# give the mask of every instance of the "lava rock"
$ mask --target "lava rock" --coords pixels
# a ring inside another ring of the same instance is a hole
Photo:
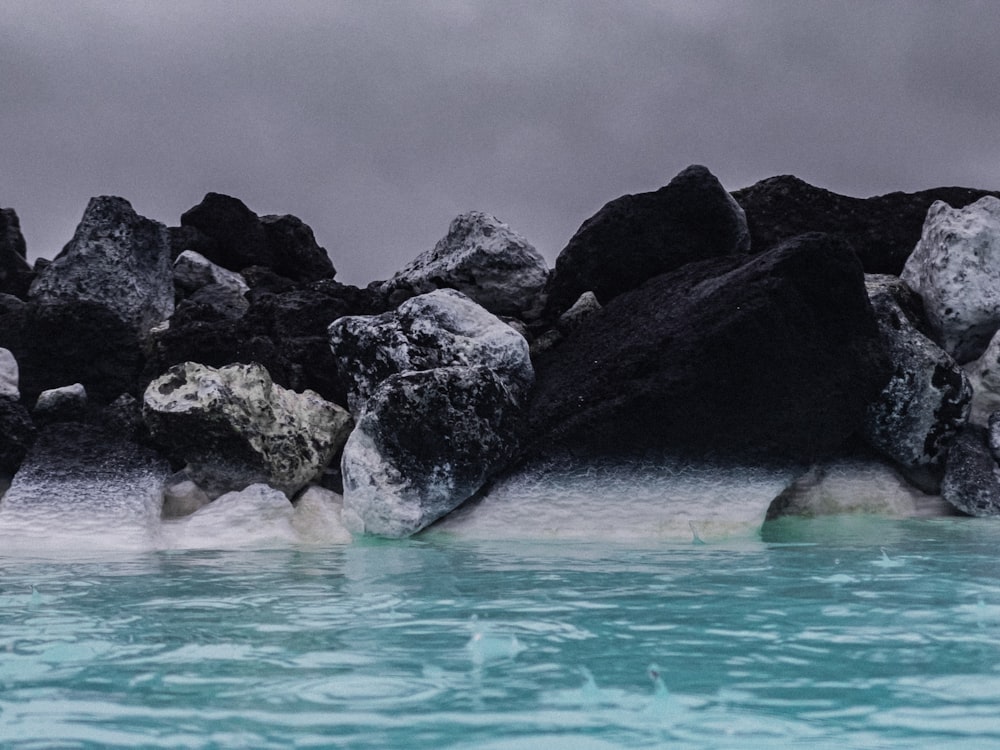
[[[421,254],[382,286],[383,293],[390,295],[405,292],[409,297],[442,288],[457,289],[495,315],[531,316],[540,312],[540,296],[549,275],[545,260],[530,243],[506,224],[486,213],[474,211],[459,216],[452,221],[447,234],[434,248]]]
[[[36,427],[24,406],[16,398],[6,397],[0,397],[0,476],[11,476],[20,466],[37,435]]]
[[[396,538],[412,535],[454,509],[480,489],[488,478],[505,466],[513,454],[520,408],[503,379],[486,366],[456,366],[398,373],[387,378],[375,389],[346,444],[341,465],[344,484],[344,524],[350,531]]]
[[[969,424],[960,432],[950,452],[941,489],[942,498],[964,514],[980,517],[1000,515],[1000,469],[988,445],[988,432],[981,427]]]
[[[567,446],[590,456],[650,450],[812,459],[835,449],[863,424],[867,409],[888,381],[890,370],[856,255],[842,240],[815,233],[796,238],[769,252],[752,257],[731,256],[702,261],[658,277],[612,301],[557,346],[535,360],[537,381],[528,411],[527,452],[544,453]]]
[[[32,412],[33,420],[39,425],[43,425],[58,422],[81,422],[86,420],[89,405],[86,390],[82,384],[77,383],[68,386],[44,391],[39,395]]]
[[[923,300],[929,322],[939,344],[960,363],[971,361],[983,353],[993,335],[1000,327],[1000,198],[987,196],[964,208],[955,210],[944,202],[935,202],[928,211],[919,242],[906,262],[901,277]]]
[[[342,447],[352,426],[350,416],[341,408],[320,398],[314,392],[294,393],[274,384],[267,371],[259,365],[233,365],[217,369],[190,362],[173,367],[147,387],[143,401],[143,417],[155,441],[188,462],[187,472],[197,484],[213,495],[263,481],[291,496],[311,480],[318,477]]]
[[[0,292],[13,295],[23,299],[27,294],[30,285],[34,278],[34,273],[26,258],[26,244],[20,229],[19,219],[14,209],[0,207]]]
[[[265,231],[258,216],[240,200],[226,195],[209,192],[198,205],[185,212],[181,217],[181,227],[193,227],[214,242],[215,248],[205,247],[201,253],[212,262],[232,271],[239,271],[246,267],[256,265],[273,266],[273,259],[269,251]]]
[[[425,370],[448,366],[486,366],[503,380],[516,398],[526,393],[534,380],[527,342],[519,333],[460,292],[449,289],[441,289],[409,299],[396,310],[377,316],[347,316],[334,321],[329,327],[329,343],[348,394],[347,404],[353,415],[359,414],[380,383],[395,373]]]
[[[0,348],[0,398],[6,398],[16,400],[20,398],[20,394],[18,385],[19,381],[19,370],[17,362],[13,354],[7,349]]]
[[[264,231],[273,270],[278,274],[297,282],[308,282],[335,278],[336,271],[326,250],[317,244],[312,228],[293,215],[265,215],[260,220]]]
[[[706,167],[695,165],[684,169],[667,185],[654,192],[623,196],[610,202],[581,226],[558,257],[547,287],[548,300],[546,310],[550,318],[565,311],[583,292],[592,291],[602,304],[652,277],[678,268],[688,263],[716,256],[746,253],[750,248],[750,238],[743,210]]]
[[[965,373],[950,356],[919,331],[910,320],[903,308],[913,307],[913,292],[900,280],[892,276],[873,275],[866,278],[866,286],[886,348],[893,373],[878,399],[869,406],[864,425],[864,436],[870,445],[908,469],[942,467],[955,436],[967,421],[972,397],[972,388]]]
[[[173,276],[175,287],[187,295],[191,294],[202,288],[211,285],[220,286],[241,297],[249,291],[249,287],[241,275],[218,266],[199,253],[189,250],[184,250],[176,259],[173,264]]]
[[[794,176],[783,175],[768,178],[732,194],[745,211],[754,252],[763,252],[794,236],[811,232],[829,233],[842,237],[856,250],[866,273],[899,275],[921,235],[921,229],[930,206],[936,201],[943,201],[955,207],[963,207],[987,195],[1000,197],[1000,193],[956,187],[943,187],[912,193],[895,192],[877,197],[858,198],[841,195],[813,186]]]

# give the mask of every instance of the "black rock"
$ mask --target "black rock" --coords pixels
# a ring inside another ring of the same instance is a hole
[[[0,476],[11,476],[17,470],[36,437],[36,430],[31,418],[24,406],[16,399],[5,397],[0,397]]]
[[[988,444],[988,432],[981,427],[969,424],[960,432],[951,448],[941,488],[941,497],[960,511],[971,516],[1000,516],[1000,468]]]
[[[323,279],[331,279],[337,274],[325,249],[319,246],[310,227],[293,215],[268,215],[261,218],[272,261],[272,268],[276,273],[298,282],[317,281]]]
[[[541,355],[535,363],[537,384],[528,411],[528,445],[531,452],[542,453],[564,446],[596,456],[636,451],[714,452],[757,457],[813,459],[837,448],[862,425],[868,405],[878,396],[890,374],[886,355],[865,289],[863,272],[856,256],[843,241],[822,234],[798,237],[769,252],[754,257],[728,256],[695,263],[655,278],[639,288],[618,297],[555,348]]]
[[[857,198],[841,195],[813,186],[794,176],[784,175],[768,178],[732,194],[745,211],[754,252],[766,251],[788,238],[808,232],[821,232],[839,235],[850,243],[857,253],[867,273],[900,275],[906,260],[919,240],[928,209],[934,201],[941,200],[956,208],[965,206],[986,195],[1000,196],[1000,192],[954,187],[941,187],[913,193],[896,192],[869,198]]]
[[[28,290],[35,274],[26,259],[26,244],[20,229],[19,220],[15,210],[8,208],[0,208],[0,292],[23,298],[27,296]]]
[[[749,236],[743,211],[707,168],[695,165],[683,170],[667,185],[654,192],[623,196],[610,202],[583,224],[558,257],[546,289],[548,294],[547,313],[551,318],[565,311],[586,291],[592,291],[602,304],[652,277],[678,268],[687,263],[716,256],[743,253],[749,251]]]

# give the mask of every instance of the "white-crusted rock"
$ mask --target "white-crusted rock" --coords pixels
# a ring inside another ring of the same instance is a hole
[[[207,493],[192,480],[186,471],[181,471],[169,477],[164,486],[163,495],[162,518],[167,519],[180,518],[191,514],[208,504],[211,500]]]
[[[870,445],[908,469],[941,467],[957,433],[967,421],[972,393],[968,378],[951,357],[915,327],[900,302],[907,302],[914,295],[903,282],[892,276],[871,275],[866,277],[866,288],[889,356],[893,374],[877,400],[869,405],[862,432]]]
[[[33,417],[40,422],[70,421],[81,419],[86,412],[88,404],[88,396],[85,387],[79,382],[74,384],[44,391],[38,396],[33,411]]]
[[[447,234],[434,248],[421,254],[383,285],[382,290],[388,295],[399,289],[412,294],[420,294],[441,288],[451,288],[459,290],[491,312],[500,315],[518,315],[540,308],[540,295],[549,276],[545,260],[535,248],[506,224],[486,213],[473,211],[461,215],[452,221]]]
[[[339,318],[329,326],[331,348],[348,395],[348,407],[356,417],[380,383],[393,374],[410,371],[420,371],[449,366],[486,366],[499,376],[518,398],[530,389],[534,376],[526,340],[511,327],[460,292],[450,289],[441,289],[409,299],[396,310],[376,316],[350,316]]]
[[[216,369],[190,362],[176,365],[150,384],[143,398],[143,417],[155,440],[185,458],[191,478],[211,494],[241,488],[256,482],[265,482],[291,496],[322,472],[345,442],[351,426],[351,417],[345,410],[308,390],[298,394],[274,384],[266,369],[257,364],[238,364]]]
[[[938,200],[929,208],[920,240],[904,266],[901,278],[923,298],[928,319],[941,346],[960,363],[965,363],[981,355],[993,335],[1000,327],[1000,199],[987,196],[964,208],[955,209]]]
[[[457,507],[482,487],[486,480],[510,460],[520,406],[502,379],[487,367],[454,366],[395,374],[381,383],[369,400],[345,446],[341,465],[344,484],[344,522],[349,531],[397,538],[412,535]]]
[[[307,488],[295,502],[295,509],[292,524],[302,541],[310,544],[343,543],[350,542],[353,538],[342,522],[343,497],[336,492],[314,485]]]
[[[15,399],[20,399],[20,394],[18,385],[19,377],[19,373],[18,364],[14,356],[8,349],[0,348],[0,397]]]
[[[284,493],[265,484],[250,484],[240,491],[226,493],[188,516],[163,524],[163,537],[170,547],[191,549],[245,547],[257,548],[273,545],[285,546],[298,540],[292,521],[294,514],[293,506]]]
[[[242,295],[249,291],[249,287],[243,278],[241,274],[228,270],[212,262],[200,254],[192,250],[186,250],[178,256],[173,265],[173,277],[175,285],[184,292],[191,293],[203,287],[210,285],[218,285],[236,294]]]

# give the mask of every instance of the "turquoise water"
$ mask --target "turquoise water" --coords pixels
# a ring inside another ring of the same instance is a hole
[[[55,551],[0,553],[0,746],[7,748],[290,748],[567,748],[666,747],[693,748],[1000,748],[1000,523],[954,518],[898,520],[844,517],[788,521],[718,539],[637,539],[615,542],[572,539],[490,540],[439,530],[415,540],[314,546],[278,545],[266,550],[159,549],[60,554]]]

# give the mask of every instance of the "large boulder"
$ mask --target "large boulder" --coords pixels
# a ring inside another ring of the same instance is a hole
[[[522,396],[533,383],[533,373],[527,343],[521,334],[457,290],[441,289],[409,299],[396,310],[377,316],[349,316],[335,320],[329,327],[329,339],[334,358],[348,394],[347,404],[353,414],[359,414],[380,383],[395,373],[428,370],[446,366],[487,367],[501,377],[516,398]]]
[[[888,381],[891,370],[865,288],[862,268],[851,248],[839,239],[817,234],[798,237],[769,252],[749,258],[729,256],[696,263],[658,277],[612,301],[555,348],[541,355],[535,362],[537,382],[528,411],[528,448],[537,453],[569,445],[586,454],[608,454],[656,449],[812,459],[834,449],[863,424],[868,407]]]
[[[8,397],[0,397],[0,477],[11,476],[20,466],[36,437],[36,428],[26,409],[16,398]]]
[[[942,497],[959,511],[972,516],[1000,516],[1000,468],[989,446],[987,430],[977,425],[969,424],[961,431],[951,449],[941,488]]]
[[[14,295],[21,298],[25,297],[34,276],[32,269],[26,258],[26,244],[20,229],[19,219],[14,209],[0,207],[0,292]]]
[[[350,531],[396,538],[412,535],[457,507],[481,488],[488,478],[506,465],[512,454],[520,406],[503,379],[487,366],[444,366],[428,370],[397,373],[384,380],[371,395],[345,448],[341,466],[344,484],[344,523]]]
[[[592,291],[603,304],[654,276],[676,269],[687,263],[716,256],[747,253],[751,246],[744,211],[706,167],[695,165],[684,169],[667,185],[654,192],[623,196],[610,202],[581,226],[558,257],[547,287],[548,299],[546,310],[552,318],[565,311],[586,291]]]
[[[896,192],[869,198],[858,198],[837,194],[809,184],[790,174],[765,179],[749,187],[734,191],[733,196],[745,211],[754,253],[766,251],[795,236],[811,232],[829,233],[842,237],[855,249],[867,273],[899,275],[907,259],[920,237],[921,229],[930,206],[940,200],[956,207],[966,206],[989,194],[1000,197],[1000,193],[956,187],[941,187],[913,193]]]
[[[294,393],[274,384],[267,371],[259,365],[233,365],[216,369],[192,362],[174,366],[147,387],[143,401],[143,416],[154,440],[187,462],[189,477],[212,494],[239,489],[256,482],[264,482],[291,495],[319,476],[343,445],[351,428],[351,418],[344,410],[309,391]]]
[[[138,215],[125,199],[105,196],[91,199],[73,238],[56,259],[42,269],[31,288],[16,354],[21,367],[22,391],[29,400],[44,390],[80,381],[97,400],[105,402],[135,388],[144,362],[144,343],[151,329],[172,314],[174,299],[169,243],[164,226]]]
[[[943,202],[935,202],[928,211],[920,239],[906,263],[901,277],[923,300],[928,319],[938,343],[961,364],[979,357],[984,352],[992,336],[1000,327],[1000,198],[987,196],[964,208],[955,209]]]
[[[51,526],[61,523],[81,536],[106,534],[111,527],[117,537],[127,530],[146,542],[150,542],[159,523],[163,483],[170,471],[168,462],[153,450],[95,426],[73,423],[53,424],[43,430],[16,475],[0,506],[0,527],[10,530],[14,526],[35,534],[46,534],[53,530]]]
[[[474,211],[461,215],[453,220],[446,236],[437,243],[434,248],[423,253],[381,286],[387,295],[404,293],[410,297],[442,288],[457,289],[493,314],[520,316],[540,311],[540,296],[549,274],[545,260],[535,248],[506,224],[486,213]]]
[[[892,368],[892,375],[878,399],[869,406],[864,425],[864,436],[869,444],[907,469],[937,469],[943,465],[955,436],[968,420],[972,391],[968,377],[949,355],[919,331],[906,311],[917,306],[913,292],[897,277],[874,275],[866,277],[866,285]]]
[[[335,271],[325,250],[316,243],[312,230],[298,218],[290,215],[259,217],[237,198],[211,192],[206,194],[201,203],[184,213],[181,218],[182,227],[193,227],[211,242],[201,242],[199,251],[213,262],[233,271],[240,271],[248,267],[263,266],[286,278],[300,282],[312,281],[334,277]],[[188,235],[176,232],[176,241],[197,240],[199,235]]]

